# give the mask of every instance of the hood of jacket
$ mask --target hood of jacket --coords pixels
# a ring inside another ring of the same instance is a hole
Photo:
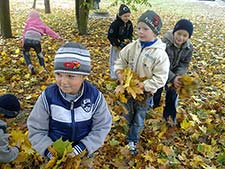
[[[163,42],[167,42],[168,45],[169,43],[170,47],[173,43],[174,45],[173,31],[174,30],[170,30],[166,32],[166,33],[162,39]],[[182,48],[191,48],[192,45],[189,39],[182,45]]]
[[[4,132],[7,126],[7,123],[0,119],[0,130],[1,128]]]

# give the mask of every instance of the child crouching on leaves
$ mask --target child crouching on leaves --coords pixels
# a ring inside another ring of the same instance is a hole
[[[131,21],[130,20],[131,11],[130,10],[126,5],[122,4],[121,4],[119,9],[119,13],[117,14],[116,19],[112,22],[108,31],[108,38],[110,42],[110,75],[111,79],[116,79],[116,76],[114,72],[114,63],[117,58],[118,58],[120,50],[126,46],[126,45],[132,41],[133,31],[133,26]]]
[[[57,52],[54,61],[54,70],[56,81],[56,83],[51,85],[44,90],[35,104],[33,109],[28,118],[27,122],[29,135],[28,136],[33,148],[40,153],[40,155],[45,156],[51,159],[53,154],[47,149],[50,145],[61,137],[64,141],[68,140],[73,143],[73,151],[72,156],[78,155],[86,150],[88,157],[92,155],[103,144],[105,139],[111,128],[112,118],[103,94],[94,86],[85,79],[90,73],[91,68],[90,61],[90,52],[79,43],[70,42],[63,45]]]
[[[36,10],[31,10],[29,14],[29,18],[27,19],[23,34],[22,39],[22,45],[24,58],[29,70],[32,75],[36,73],[35,72],[33,65],[32,65],[29,52],[32,47],[35,51],[39,60],[39,64],[43,67],[45,71],[47,70],[44,61],[44,57],[42,52],[41,43],[41,37],[45,34],[50,36],[53,38],[57,39],[61,39],[60,35],[59,34],[55,32],[45,24],[42,21],[39,14]]]
[[[20,142],[19,142],[15,145],[17,146],[9,147],[8,136],[10,135],[6,134],[6,129],[7,125],[4,121],[0,120],[0,163],[7,163],[12,161],[16,159],[19,153],[20,146]],[[0,115],[4,115],[4,118],[13,118],[17,116],[20,112],[20,104],[17,97],[15,95],[11,94],[5,94],[1,96],[0,97]]]
[[[138,39],[124,47],[120,52],[119,57],[116,61],[114,69],[120,83],[123,83],[123,77],[120,71],[129,66],[140,78],[148,78],[142,82],[138,84],[139,88],[143,90],[150,97],[146,100],[146,104],[142,104],[134,100],[133,98],[129,99],[125,106],[129,113],[125,116],[128,122],[129,130],[127,139],[130,150],[132,155],[136,155],[136,145],[140,138],[140,133],[144,126],[144,121],[146,113],[149,107],[153,105],[153,95],[160,87],[164,86],[168,78],[169,69],[169,65],[170,65],[168,56],[165,50],[166,46],[157,36],[160,32],[162,26],[162,22],[160,16],[153,11],[148,10],[139,17],[137,27],[137,31]]]

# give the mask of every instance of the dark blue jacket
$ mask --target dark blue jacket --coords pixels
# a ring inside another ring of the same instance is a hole
[[[122,21],[120,17],[117,14],[116,20],[115,20],[112,22],[108,31],[108,38],[112,46],[121,47],[125,41],[123,40],[128,39],[130,40],[128,41],[132,41],[133,31],[133,26],[131,21],[130,20],[126,23]]]

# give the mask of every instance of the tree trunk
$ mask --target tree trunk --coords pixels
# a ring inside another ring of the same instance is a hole
[[[11,26],[10,15],[9,4],[9,0],[0,0],[0,19],[1,33],[2,37],[7,38],[13,37],[12,36]]]
[[[36,0],[34,0],[33,3],[33,4],[32,8],[35,9],[36,7]]]
[[[80,29],[79,26],[81,24],[77,23],[79,22],[79,12],[80,0],[75,0],[75,10],[76,22],[78,30]]]
[[[45,12],[46,14],[51,13],[50,6],[50,0],[44,0],[45,10]]]
[[[81,35],[87,34],[88,17],[91,4],[91,0],[76,0],[76,16],[77,20],[78,30]]]
[[[99,6],[100,0],[93,0],[93,9],[99,9],[100,7]]]

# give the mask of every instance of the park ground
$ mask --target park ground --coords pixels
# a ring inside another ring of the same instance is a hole
[[[163,106],[155,110],[149,110],[145,123],[145,127],[142,133],[139,148],[139,154],[134,158],[130,156],[127,150],[125,138],[126,138],[127,127],[122,115],[125,111],[121,105],[116,100],[113,89],[112,82],[109,77],[109,43],[107,39],[107,31],[117,12],[118,6],[113,7],[109,6],[111,2],[102,0],[100,4],[100,10],[109,12],[109,17],[95,17],[94,10],[90,10],[90,15],[88,27],[88,35],[82,36],[77,32],[74,14],[74,1],[64,0],[51,0],[51,7],[52,13],[48,15],[44,14],[44,5],[42,1],[37,1],[37,9],[46,23],[63,37],[65,41],[75,41],[83,44],[90,50],[92,62],[92,73],[88,79],[101,90],[107,101],[113,116],[113,122],[112,129],[107,137],[104,145],[96,154],[95,168],[153,168],[216,168],[223,169],[225,162],[225,108],[224,104],[225,96],[225,45],[224,41],[225,37],[225,2],[217,0],[215,1],[200,1],[194,0],[188,1],[176,0],[172,1],[162,0],[154,0],[150,2],[152,6],[147,8],[154,10],[159,13],[163,20],[163,26],[160,37],[169,29],[172,29],[177,20],[184,18],[190,19],[194,25],[194,32],[191,39],[195,49],[189,71],[188,75],[198,80],[198,89],[193,92],[193,95],[188,98],[180,100],[178,108],[178,116],[179,126],[171,128],[166,125],[161,121]],[[49,85],[54,82],[53,63],[55,52],[62,43],[49,37],[45,36],[42,43],[45,59],[49,72],[45,73],[37,63],[37,59],[32,52],[32,58],[38,73],[35,77],[30,75],[25,65],[21,50],[21,36],[23,29],[27,14],[32,5],[33,0],[10,0],[11,18],[13,38],[7,39],[0,38],[0,94],[6,93],[10,92],[16,94],[20,99],[23,112],[16,120],[9,120],[10,130],[19,129],[25,133],[27,131],[26,124],[26,120],[37,98],[44,89]],[[132,10],[132,18],[135,28],[138,17],[147,7],[138,4],[137,11]],[[32,168],[32,164],[26,163],[26,168]],[[24,169],[25,162],[19,163]]]

